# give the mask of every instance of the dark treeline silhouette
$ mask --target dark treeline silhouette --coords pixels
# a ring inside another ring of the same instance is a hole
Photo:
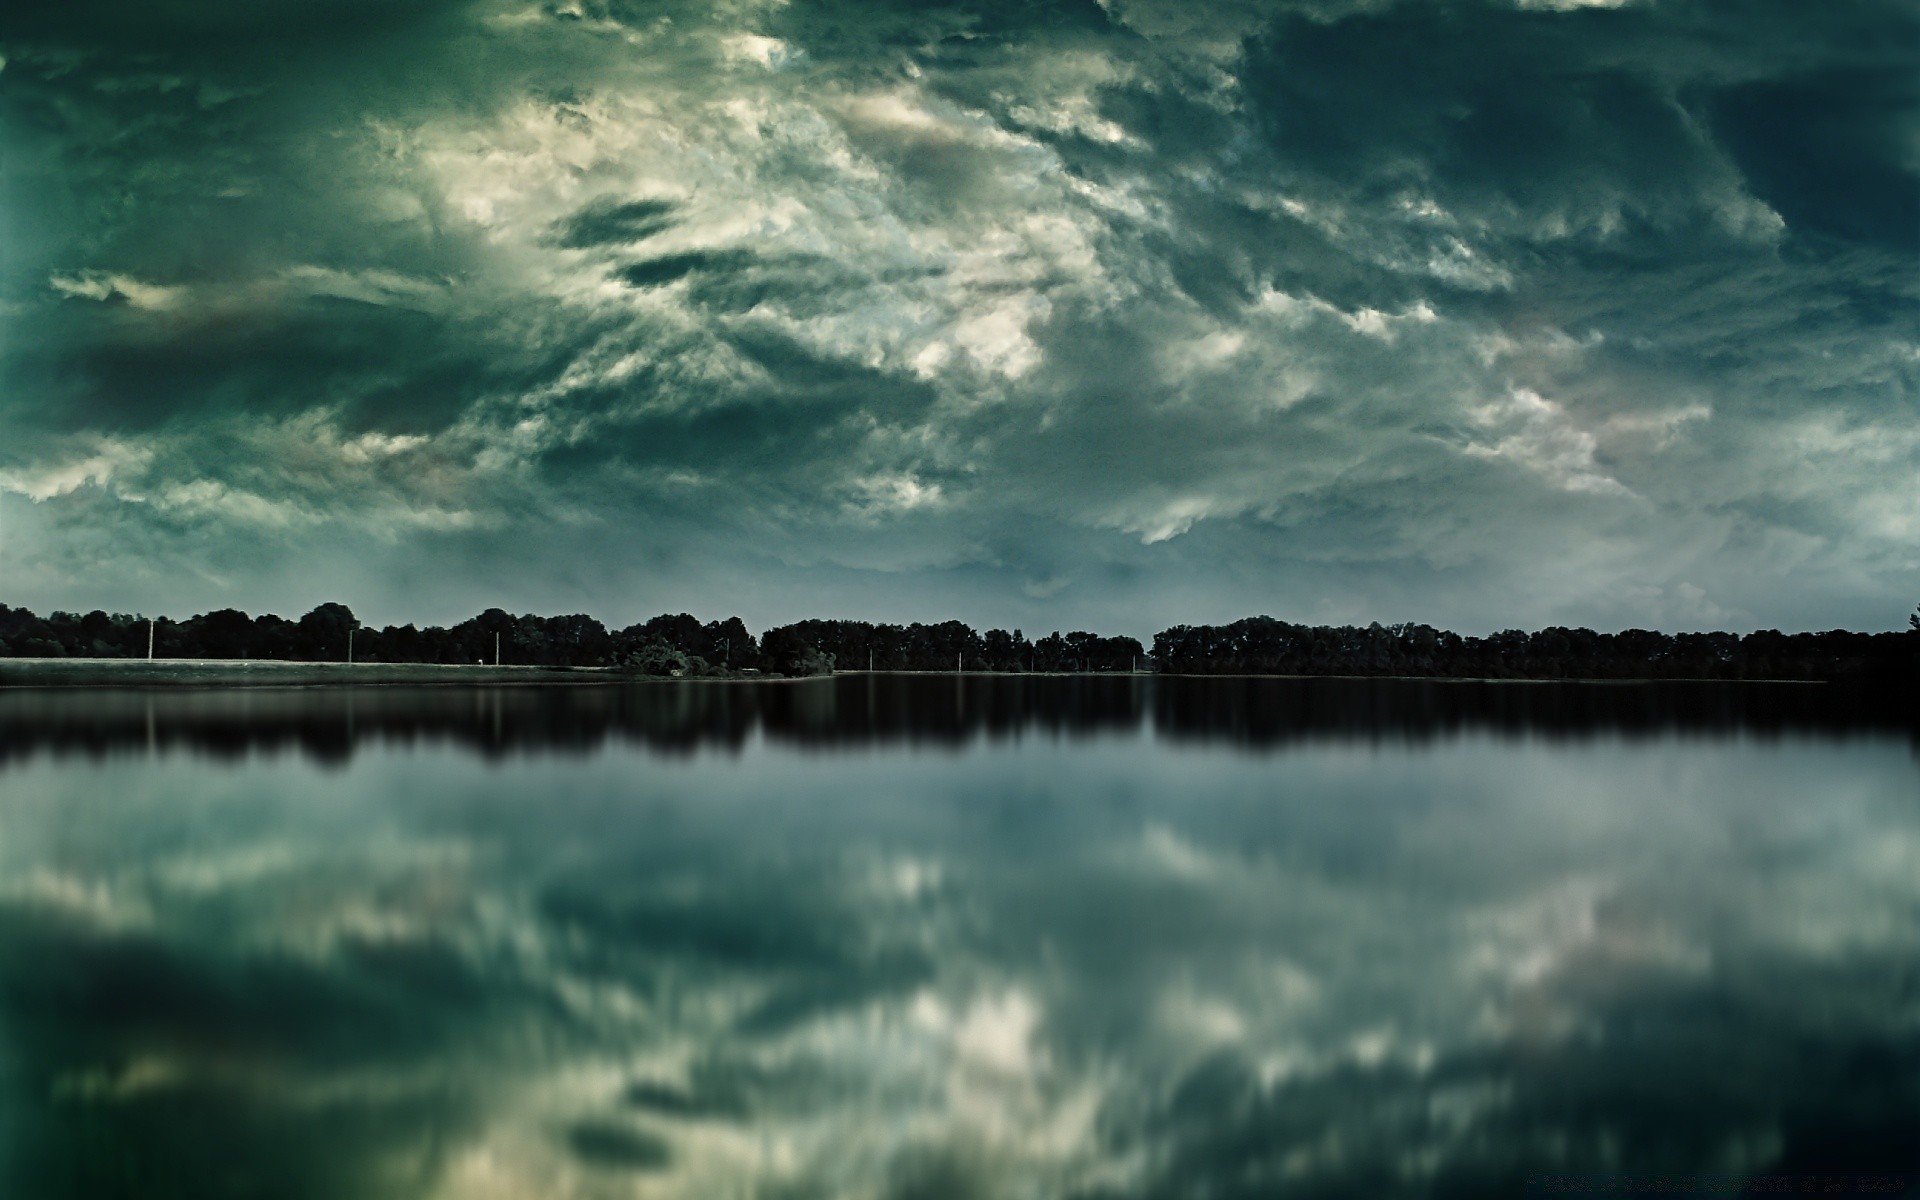
[[[452,743],[492,761],[529,754],[590,754],[621,744],[669,756],[703,750],[738,753],[755,737],[815,750],[898,744],[938,749],[1025,737],[1133,736],[1147,727],[1168,740],[1262,753],[1322,740],[1417,744],[1472,732],[1571,739],[1601,736],[1725,735],[1907,738],[1920,750],[1920,710],[1856,688],[1668,681],[1638,686],[1419,680],[1058,676],[1015,678],[994,676],[844,675],[798,687],[771,684],[526,688],[289,689],[265,692],[120,690],[41,693],[0,691],[0,767],[44,753],[90,757],[188,752],[223,760],[294,750],[322,763],[346,762],[359,748]]]
[[[503,664],[613,667],[651,675],[724,675],[747,671],[793,676],[826,674],[835,669],[1079,672],[1126,671],[1145,664],[1138,640],[1076,632],[1028,641],[1020,631],[989,630],[984,635],[957,621],[929,625],[810,620],[769,630],[757,640],[738,617],[704,623],[687,614],[667,614],[613,632],[589,615],[515,616],[494,608],[449,628],[404,626],[363,627],[345,605],[328,602],[296,620],[223,609],[179,621],[156,617],[151,628],[157,658],[340,661],[349,655],[363,663],[492,663],[497,649]],[[147,618],[125,614],[55,612],[46,617],[0,604],[0,657],[143,658],[148,652]]]
[[[354,661],[372,663],[493,663],[497,651],[503,663],[544,666],[616,666],[651,674],[704,673],[762,666],[760,648],[739,618],[703,623],[687,614],[669,614],[613,632],[586,614],[516,617],[495,607],[451,627],[362,626],[347,605],[327,602],[295,621],[267,613],[256,617],[226,608],[184,619],[154,618],[151,630],[154,655],[166,659],[246,659],[300,661],[341,661],[351,652]],[[149,625],[146,617],[97,611],[81,615],[57,611],[42,619],[30,611],[0,605],[0,657],[144,658],[149,650]]]
[[[222,609],[178,621],[162,617],[151,622],[152,649],[158,658],[338,661],[348,656],[367,663],[492,663],[562,667],[611,667],[638,674],[692,676],[757,672],[797,677],[852,670],[1093,673],[1147,670],[1170,674],[1447,677],[1451,678],[1912,680],[1920,666],[1920,613],[1908,632],[1722,633],[1599,632],[1565,627],[1465,636],[1423,625],[1307,626],[1259,616],[1220,626],[1175,626],[1156,635],[1150,656],[1134,638],[1056,632],[1030,642],[1020,630],[978,632],[961,622],[899,625],[812,619],[774,628],[756,639],[738,617],[704,623],[687,614],[667,614],[613,632],[587,615],[517,616],[493,608],[451,627],[362,627],[347,606],[328,602],[296,620]],[[0,657],[141,658],[148,652],[148,619],[125,614],[53,612],[47,618],[0,604]]]
[[[1153,655],[1157,671],[1180,674],[1440,677],[1444,678],[1825,680],[1915,678],[1920,662],[1920,619],[1909,632],[1861,633],[1839,630],[1791,635],[1770,629],[1744,635],[1720,632],[1670,634],[1634,628],[1614,635],[1581,628],[1553,627],[1530,633],[1512,629],[1485,637],[1471,637],[1416,624],[1329,627],[1298,625],[1258,616],[1223,626],[1175,626],[1155,636]]]
[[[856,621],[808,620],[768,631],[762,643],[801,646],[829,659],[839,670],[978,671],[1009,672],[1121,672],[1147,667],[1142,645],[1131,637],[1105,637],[1082,631],[1051,634],[1030,642],[1020,630],[992,629],[983,634],[956,620],[935,624],[890,625]]]

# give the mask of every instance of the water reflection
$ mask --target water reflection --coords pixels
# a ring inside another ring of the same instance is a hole
[[[344,761],[362,741],[399,746],[446,741],[492,756],[535,750],[586,752],[621,743],[666,752],[711,748],[737,752],[757,736],[809,747],[856,747],[891,743],[950,748],[1030,734],[1080,737],[1150,729],[1166,738],[1270,750],[1321,737],[1419,742],[1477,731],[1578,738],[1602,735],[1719,734],[1853,736],[1894,731],[1920,740],[1920,714],[1912,698],[1817,685],[1693,683],[1543,684],[1356,679],[846,676],[798,683],[646,683],[588,687],[70,690],[0,689],[0,764],[39,752],[98,754],[185,748],[220,759],[293,747],[320,761]]]
[[[818,684],[448,692],[69,693],[0,705],[0,1196],[868,1198],[872,1200],[1324,1196],[1912,1194],[1920,1168],[1920,781],[1908,726],[1815,689],[1568,689],[1284,681],[844,680]]]

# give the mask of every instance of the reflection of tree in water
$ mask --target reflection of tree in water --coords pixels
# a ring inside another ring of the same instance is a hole
[[[1153,725],[1164,736],[1258,747],[1280,746],[1307,738],[1422,740],[1472,732],[1576,738],[1601,735],[1653,736],[1661,733],[1842,736],[1852,732],[1914,732],[1920,712],[1911,701],[1868,690],[1809,684],[1743,684],[1697,681],[1666,681],[1629,684],[1412,680],[1223,678],[1173,678],[1157,681]]]
[[[296,748],[320,763],[343,762],[364,740],[392,746],[448,742],[490,757],[526,752],[591,753],[611,743],[642,746],[653,752],[739,751],[753,735],[813,749],[888,743],[957,749],[977,739],[1123,734],[1149,726],[1162,737],[1262,750],[1313,739],[1424,740],[1473,732],[1577,738],[1604,735],[1650,736],[1663,733],[1839,736],[1867,732],[1920,734],[1920,715],[1912,697],[1827,685],[1673,682],[1602,684],[1350,679],[924,676],[876,675],[791,683],[673,683],[570,687],[157,691],[87,690],[0,693],[0,761],[42,750],[89,755],[183,748],[221,760]]]

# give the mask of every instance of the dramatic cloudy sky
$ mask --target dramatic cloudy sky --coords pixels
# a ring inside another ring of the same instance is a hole
[[[821,614],[1150,632],[1163,623],[1266,612],[1303,621],[1425,620],[1471,631],[1548,623],[1891,628],[1920,600],[1920,11],[1904,0],[1013,0],[949,6],[882,0],[418,0],[106,0],[8,5],[0,23],[5,155],[0,292],[0,599],[39,607],[185,611],[223,605],[296,611],[331,596],[380,621],[454,619],[489,604],[628,620],[671,609],[771,622]]]

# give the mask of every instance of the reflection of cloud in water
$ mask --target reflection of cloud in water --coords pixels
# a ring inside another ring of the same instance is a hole
[[[820,757],[753,744],[737,757],[476,759],[442,749],[381,749],[326,772],[285,757],[216,768],[195,760],[27,760],[10,768],[0,810],[0,1180],[9,1196],[184,1195],[215,1179],[232,1195],[818,1197],[1477,1195],[1563,1187],[1629,1195],[1662,1180],[1686,1194],[1734,1194],[1772,1179],[1917,1176],[1904,1136],[1920,1118],[1920,880],[1912,755],[1899,738],[1514,741],[1468,735],[1414,748],[1317,741],[1268,758],[1137,739],[996,742],[933,758],[902,751]]]

